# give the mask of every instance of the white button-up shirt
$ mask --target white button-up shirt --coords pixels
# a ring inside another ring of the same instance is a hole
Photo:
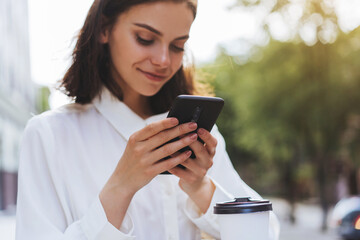
[[[99,193],[114,170],[124,151],[130,136],[150,123],[165,118],[166,113],[153,116],[144,120],[137,115],[122,102],[112,97],[108,90],[104,90],[99,98],[86,105],[70,104],[34,117],[28,123],[23,136],[20,157],[16,230],[16,240],[78,240],[123,240],[127,239],[150,240],[196,240],[205,235],[209,235],[216,239],[220,238],[217,216],[213,214],[213,207],[216,202],[231,200],[233,196],[239,197],[248,196],[259,198],[260,196],[242,181],[233,167],[225,150],[225,143],[216,126],[211,131],[218,141],[214,163],[207,173],[216,186],[209,210],[204,214],[199,214],[198,208],[180,188],[177,177],[173,175],[159,175],[135,194],[130,204],[120,229],[116,229],[107,219],[99,198]],[[275,240],[278,230],[276,217],[272,221]]]

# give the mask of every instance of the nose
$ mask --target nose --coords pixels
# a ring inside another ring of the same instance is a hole
[[[155,50],[151,59],[152,64],[162,68],[165,68],[169,66],[171,62],[170,58],[170,54],[169,50],[167,46],[162,46],[156,49]]]

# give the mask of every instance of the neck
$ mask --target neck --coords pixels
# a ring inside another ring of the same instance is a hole
[[[133,111],[139,116],[144,119],[145,119],[153,115],[152,113],[148,99],[148,97],[144,96],[138,94],[134,96],[127,94],[128,95],[124,95],[124,97],[123,102]]]
[[[117,82],[120,86],[122,90],[123,98],[123,102],[134,112],[143,119],[145,119],[153,115],[152,111],[151,110],[149,102],[149,98],[138,93],[134,91],[124,82],[119,74],[112,67],[112,73]]]

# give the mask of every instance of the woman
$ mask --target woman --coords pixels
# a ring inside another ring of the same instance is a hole
[[[219,239],[219,229],[212,207],[216,202],[230,200],[232,195],[260,197],[243,182],[234,170],[226,153],[224,140],[216,128],[211,133],[199,128],[196,133],[192,133],[197,127],[195,123],[178,125],[177,119],[165,118],[172,101],[179,94],[196,94],[192,79],[182,66],[184,45],[189,36],[190,27],[195,17],[197,4],[195,0],[95,0],[80,33],[73,55],[73,62],[61,83],[68,95],[75,99],[75,103],[37,116],[29,121],[24,134],[19,172],[19,185],[17,223],[17,239],[155,239],[181,239],[190,240],[199,239],[206,234]],[[192,152],[176,153],[185,146],[189,146],[196,155],[196,159],[189,159]],[[169,140],[182,135],[178,141],[166,144]],[[158,175],[167,170],[173,175]],[[199,136],[205,144],[196,141]],[[160,160],[167,156],[172,156],[166,160]],[[186,169],[178,168],[181,163]]]

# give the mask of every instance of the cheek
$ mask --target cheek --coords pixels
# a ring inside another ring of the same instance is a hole
[[[183,58],[184,54],[174,54],[172,57],[172,70],[175,72],[182,66],[183,62]]]
[[[119,41],[116,39],[111,39],[113,40],[109,42],[109,47],[112,61],[115,66],[119,67],[119,64],[124,61],[124,60],[128,54],[127,49],[128,48],[124,47],[124,43],[123,41]]]
[[[137,44],[135,40],[134,40],[129,37],[130,38],[114,39],[110,44],[111,48],[110,46],[111,53],[113,60],[119,64],[121,63],[121,65],[132,64],[135,62],[140,61],[145,56],[145,52],[143,48]]]

